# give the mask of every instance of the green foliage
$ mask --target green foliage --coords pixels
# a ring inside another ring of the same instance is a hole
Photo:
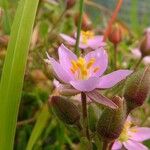
[[[16,122],[17,118],[21,95],[23,83],[25,68],[28,54],[29,44],[35,17],[38,4],[38,0],[32,0],[34,1],[26,0],[21,0],[18,6],[18,7],[12,28],[11,33],[10,39],[7,51],[7,56],[6,56],[1,79],[0,90],[0,122],[1,120],[0,129],[0,149],[2,150],[6,149],[9,150],[13,149],[13,144],[16,126]]]

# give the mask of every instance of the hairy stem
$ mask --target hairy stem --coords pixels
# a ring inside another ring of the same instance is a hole
[[[86,139],[90,140],[89,132],[87,118],[87,102],[85,93],[82,92],[81,94],[82,108],[82,113],[83,125],[84,135],[88,138]]]
[[[141,63],[143,59],[143,57],[141,57],[137,63],[134,68],[134,70],[135,72]]]
[[[80,54],[79,47],[80,35],[82,22],[83,10],[84,4],[84,0],[80,0],[79,4],[80,2],[79,6],[80,4],[79,9],[79,14],[78,23],[77,36],[75,48],[75,51],[76,55],[80,56],[78,55]]]
[[[118,45],[116,44],[114,44],[114,70],[118,69],[117,68],[117,57],[118,49]]]

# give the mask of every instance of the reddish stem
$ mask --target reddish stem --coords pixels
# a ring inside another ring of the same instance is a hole
[[[122,5],[123,1],[124,0],[118,0],[118,2],[114,11],[111,18],[110,19],[108,23],[108,27],[107,28],[104,35],[104,40],[105,42],[111,30],[112,24],[113,24],[115,20]]]

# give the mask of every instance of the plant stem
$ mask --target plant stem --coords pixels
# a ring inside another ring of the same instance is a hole
[[[58,19],[53,25],[51,29],[48,34],[50,35],[58,25],[59,23],[62,19],[66,12],[66,8],[61,14]]]
[[[113,13],[111,19],[110,17],[110,22],[109,20],[108,26],[105,32],[104,36],[104,40],[105,42],[110,32],[112,25],[113,24],[115,20],[122,5],[123,1],[124,0],[118,0],[116,7]]]
[[[118,49],[118,45],[116,44],[114,44],[114,70],[118,69],[117,68],[117,57]]]
[[[84,0],[80,0],[79,4],[80,2],[79,6],[80,4],[79,9],[79,14],[78,23],[77,36],[75,48],[75,52],[78,57],[80,53],[79,48],[80,35],[82,23],[83,10],[84,4]]]
[[[104,140],[103,143],[103,145],[102,150],[109,150],[109,142]]]
[[[143,59],[143,57],[141,57],[137,63],[134,68],[134,70],[135,72],[141,63]]]
[[[81,94],[82,108],[82,114],[83,124],[84,136],[87,137],[88,140],[90,140],[89,132],[88,128],[87,115],[87,102],[85,93],[82,92]]]

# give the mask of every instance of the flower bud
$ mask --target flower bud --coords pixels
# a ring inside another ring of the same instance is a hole
[[[150,55],[150,33],[149,32],[145,34],[145,36],[142,41],[140,45],[140,50],[142,54],[143,57]]]
[[[66,3],[66,9],[68,9],[72,8],[75,4],[76,1],[74,0],[67,0]]]
[[[92,29],[92,25],[91,21],[88,16],[87,14],[83,13],[82,21],[82,25],[81,26],[82,30],[86,31],[87,30],[91,30]],[[77,13],[74,19],[75,21],[75,25],[78,26],[79,13],[78,15]]]
[[[95,132],[96,130],[96,126],[99,118],[101,114],[101,110],[100,109],[95,103],[91,103],[88,107],[88,115],[89,127],[92,132]]]
[[[150,91],[150,66],[145,69],[139,70],[141,71],[136,72],[133,74],[127,79],[124,91],[124,98],[126,99],[127,107],[127,111],[128,113],[133,109],[137,107],[142,105],[148,96]]]
[[[79,124],[80,117],[80,113],[76,105],[75,105],[70,101],[63,97],[57,96],[52,96],[51,100],[49,102],[49,106],[52,106],[52,108],[54,112],[60,120],[61,120],[65,123],[71,125],[78,125],[79,127],[80,123]]]
[[[121,29],[118,24],[115,24],[112,28],[108,37],[111,42],[115,45],[121,42],[122,38],[122,33]]]
[[[126,116],[126,105],[124,100],[117,96],[116,96],[112,99],[113,101],[118,107],[117,109],[112,109],[108,108],[104,109],[100,118],[97,125],[97,132],[99,137],[106,141],[112,141],[118,138],[121,132],[122,131]]]

